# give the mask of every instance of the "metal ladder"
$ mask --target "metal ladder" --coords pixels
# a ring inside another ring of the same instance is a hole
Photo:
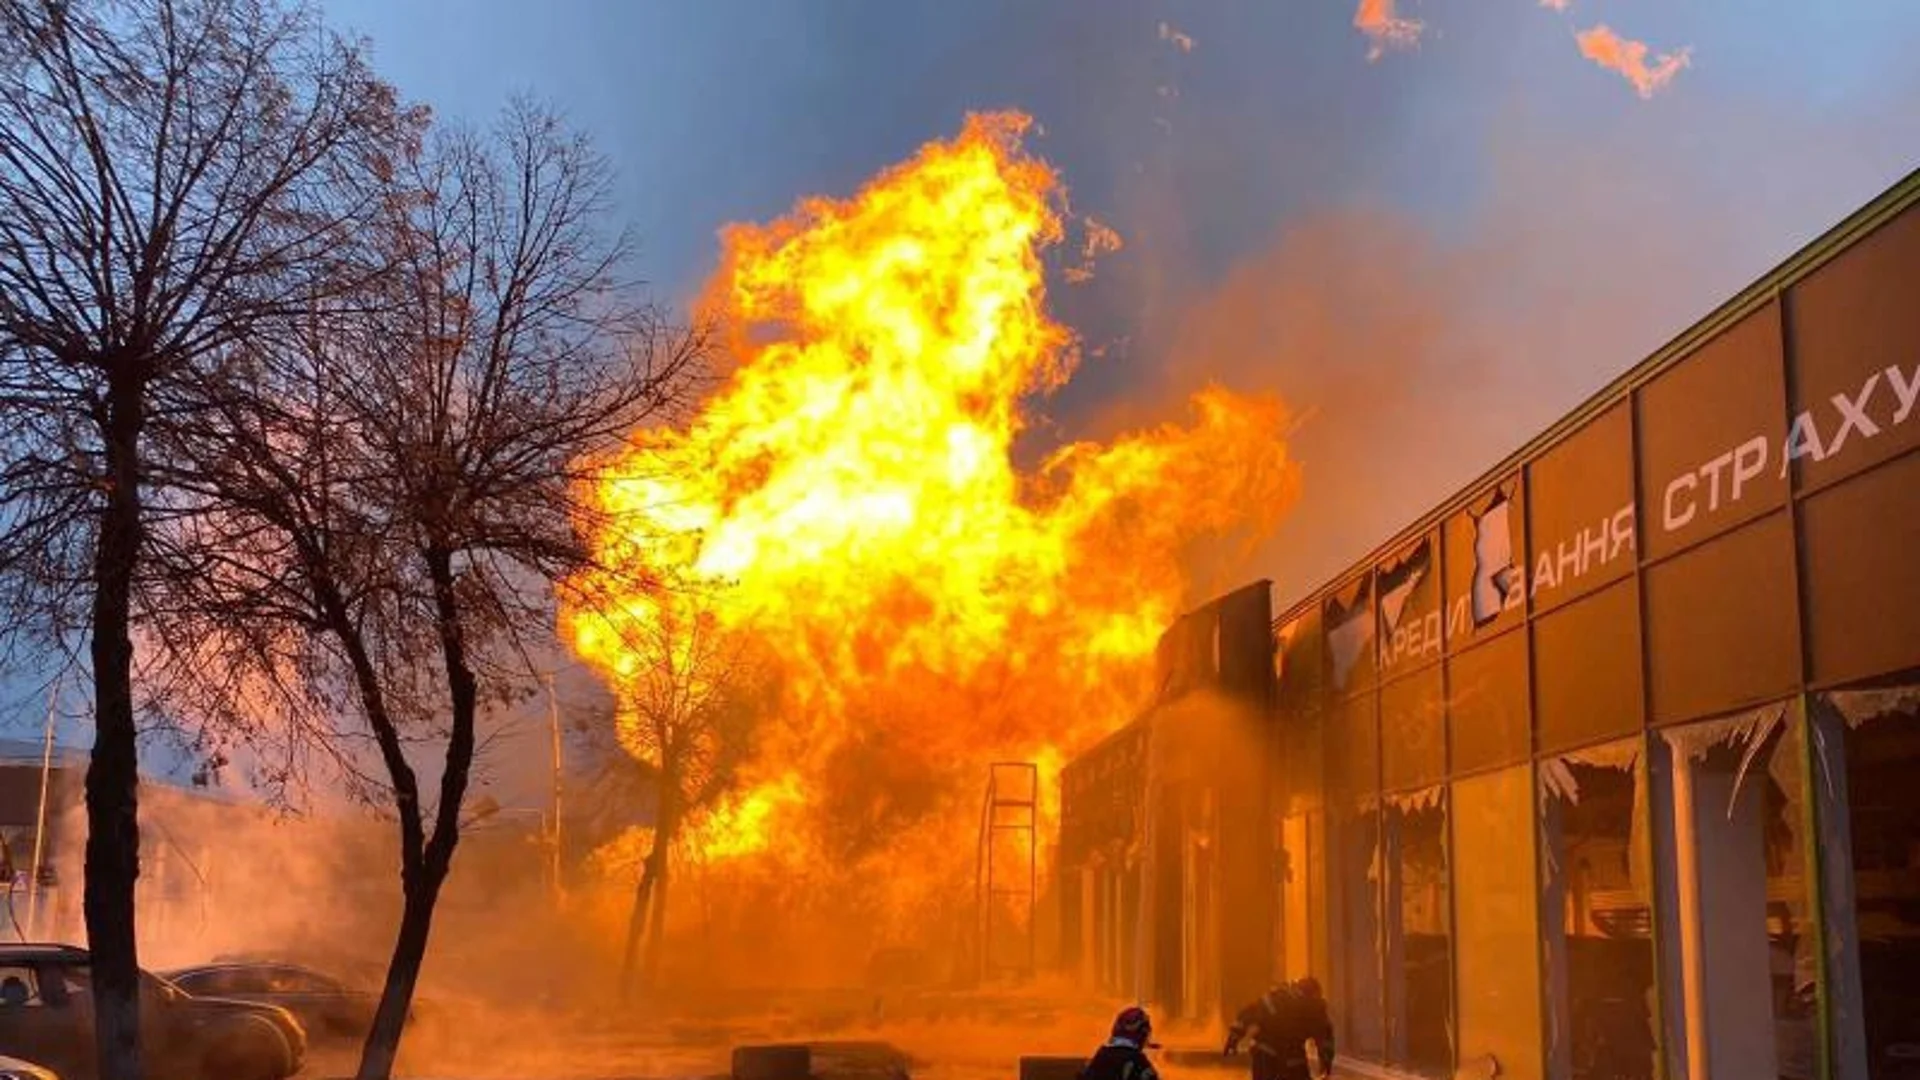
[[[1031,762],[999,762],[989,765],[989,776],[982,813],[976,867],[977,922],[976,929],[979,975],[983,983],[998,974],[1011,974],[1022,979],[1033,976],[1036,966],[1038,802],[1039,786],[1037,766]],[[1004,904],[1025,915],[1025,963],[996,963],[996,916]],[[997,866],[1008,860],[995,841],[1004,834],[1025,837],[1025,866]]]

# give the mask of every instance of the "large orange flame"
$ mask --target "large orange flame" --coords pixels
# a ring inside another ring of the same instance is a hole
[[[692,824],[686,842],[708,860],[767,856],[795,869],[857,870],[871,859],[891,859],[891,903],[969,869],[988,762],[1011,759],[1042,762],[1044,813],[1051,817],[1053,775],[1065,757],[1127,720],[1143,699],[1157,636],[1185,600],[1181,559],[1196,538],[1269,530],[1292,494],[1280,403],[1208,389],[1192,401],[1192,422],[1059,449],[1030,471],[1016,466],[1014,444],[1029,422],[1028,402],[1062,385],[1077,364],[1075,336],[1047,315],[1043,251],[1063,239],[1057,175],[1023,150],[1024,115],[971,116],[957,140],[932,143],[846,201],[812,198],[772,225],[730,227],[706,301],[730,329],[734,369],[685,429],[636,432],[623,454],[604,464],[593,496],[606,517],[593,540],[612,572],[581,583],[581,596],[625,592],[622,601],[569,609],[564,624],[575,650],[627,701],[646,662],[633,647],[677,591],[622,582],[698,583],[729,630],[755,639],[778,666],[780,691],[736,795]]]

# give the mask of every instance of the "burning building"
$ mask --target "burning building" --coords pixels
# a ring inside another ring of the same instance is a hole
[[[1242,897],[1264,895],[1272,878],[1272,848],[1260,825],[1269,818],[1264,748],[1269,744],[1274,685],[1270,643],[1271,583],[1263,581],[1224,596],[1180,618],[1159,641],[1155,696],[1142,716],[1063,769],[1059,864],[1063,960],[1111,995],[1155,1000],[1174,1017],[1201,1020],[1264,990],[1273,933],[1266,903],[1240,903]]]
[[[1213,711],[1266,738],[1249,777],[1228,757],[1182,762],[1176,708],[1214,695],[1163,691],[1150,716],[1068,766],[1061,863],[1081,884],[1067,899],[1071,959],[1086,978],[1199,1019],[1227,1004],[1236,985],[1313,973],[1329,986],[1343,1055],[1382,1075],[1442,1076],[1491,1057],[1504,1077],[1887,1080],[1920,1068],[1920,716],[1920,392],[1920,173],[1836,227],[1339,577],[1283,610],[1271,629],[1271,705],[1239,669],[1247,643],[1218,604],[1173,630],[1169,642],[1203,626],[1200,670],[1240,708]]]

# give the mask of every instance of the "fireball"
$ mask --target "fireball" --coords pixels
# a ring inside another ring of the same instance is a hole
[[[584,524],[605,569],[576,582],[562,620],[569,643],[614,691],[624,733],[639,724],[636,698],[650,662],[637,645],[685,594],[698,593],[728,633],[753,642],[779,674],[733,792],[689,824],[683,842],[705,861],[760,860],[825,880],[883,861],[890,867],[881,914],[902,914],[971,873],[988,764],[1006,759],[1042,763],[1042,839],[1050,835],[1059,763],[1131,718],[1147,698],[1157,636],[1189,598],[1181,561],[1199,539],[1270,531],[1294,489],[1279,401],[1208,388],[1191,400],[1187,418],[1102,443],[1073,442],[1023,468],[1015,448],[1045,397],[1073,375],[1079,358],[1075,335],[1048,315],[1046,253],[1063,242],[1064,193],[1055,172],[1023,147],[1024,115],[972,116],[956,139],[931,143],[848,199],[809,198],[773,224],[730,226],[702,304],[727,327],[731,368],[685,426],[635,431],[621,452],[593,465],[595,517]]]

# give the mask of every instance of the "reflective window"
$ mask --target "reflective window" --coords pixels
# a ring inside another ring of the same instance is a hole
[[[0,1008],[35,1007],[43,1004],[39,989],[37,973],[28,966],[0,966]]]
[[[1449,716],[1446,724],[1451,750],[1451,767],[1454,775],[1524,762],[1530,753],[1528,634],[1513,631],[1448,659]]]
[[[1343,920],[1336,937],[1340,950],[1340,1021],[1346,1031],[1339,1045],[1360,1057],[1381,1060],[1385,1050],[1385,1029],[1382,998],[1380,820],[1377,797],[1372,795],[1342,816],[1336,850],[1336,884],[1340,891],[1338,909]]]
[[[1651,1080],[1655,1075],[1655,991],[1650,866],[1646,810],[1639,759],[1643,740],[1635,738],[1541,761],[1540,769],[1542,910],[1549,1076],[1557,1080]]]
[[[1787,411],[1778,306],[1769,304],[1751,313],[1638,390],[1639,500],[1645,519],[1638,522],[1638,536],[1648,554],[1658,559],[1782,506],[1788,489],[1778,444]]]
[[[1450,909],[1444,789],[1435,787],[1409,795],[1389,796],[1384,817],[1386,985],[1388,1004],[1388,1058],[1395,1065],[1423,1075],[1443,1077],[1451,1073],[1453,1058],[1450,1031],[1451,1003]]]
[[[1815,950],[1805,885],[1808,851],[1803,836],[1806,817],[1799,724],[1786,704],[1777,704],[1726,718],[1660,732],[1671,791],[1663,792],[1662,827],[1670,828],[1677,893],[1674,914],[1679,946],[1678,978],[1670,984],[1682,1021],[1674,1055],[1687,1066],[1680,1075],[1767,1078],[1812,1078],[1819,1047],[1814,1011]]]
[[[1317,973],[1313,947],[1313,925],[1323,915],[1314,911],[1311,885],[1314,872],[1314,837],[1317,814],[1295,813],[1280,820],[1277,850],[1279,880],[1276,910],[1277,967],[1274,976],[1290,981]]]
[[[1777,513],[1649,568],[1646,574],[1646,646],[1650,661],[1651,700],[1654,722],[1679,721],[1717,715],[1789,694],[1800,680],[1801,653],[1793,529],[1787,514]]]
[[[1829,988],[1839,1080],[1903,1080],[1920,1075],[1920,781],[1920,685],[1888,690],[1839,692],[1823,696],[1813,715],[1821,780],[1822,861],[1825,874],[1825,920],[1829,935]]]
[[[1348,699],[1340,711],[1337,730],[1329,735],[1330,802],[1335,808],[1329,863],[1335,891],[1328,910],[1339,922],[1329,931],[1336,950],[1336,1022],[1345,1026],[1341,1046],[1359,1056],[1378,1060],[1384,1055],[1385,1031],[1382,996],[1381,937],[1381,874],[1377,694]]]
[[[1521,766],[1454,782],[1451,789],[1455,910],[1459,1058],[1463,1064],[1495,1059],[1502,1080],[1538,1080],[1541,1040],[1537,894],[1534,861],[1534,793],[1531,767]]]
[[[1446,777],[1445,693],[1441,668],[1436,665],[1385,684],[1381,693],[1381,748],[1383,787],[1388,790],[1404,790],[1436,784]]]
[[[1920,383],[1920,308],[1912,303],[1912,283],[1920,262],[1920,211],[1911,207],[1852,246],[1791,290],[1795,399],[1788,446],[1803,487],[1825,484],[1920,445],[1920,425],[1911,409],[1916,381]]]
[[[1635,563],[1635,519],[1631,411],[1625,404],[1617,405],[1549,449],[1528,467],[1529,535],[1528,593],[1537,612],[1574,598],[1630,573]]]
[[[1913,453],[1811,496],[1801,504],[1806,617],[1812,680],[1828,685],[1875,677],[1913,665],[1920,629],[1920,565],[1913,552],[1920,549],[1920,453]]]

